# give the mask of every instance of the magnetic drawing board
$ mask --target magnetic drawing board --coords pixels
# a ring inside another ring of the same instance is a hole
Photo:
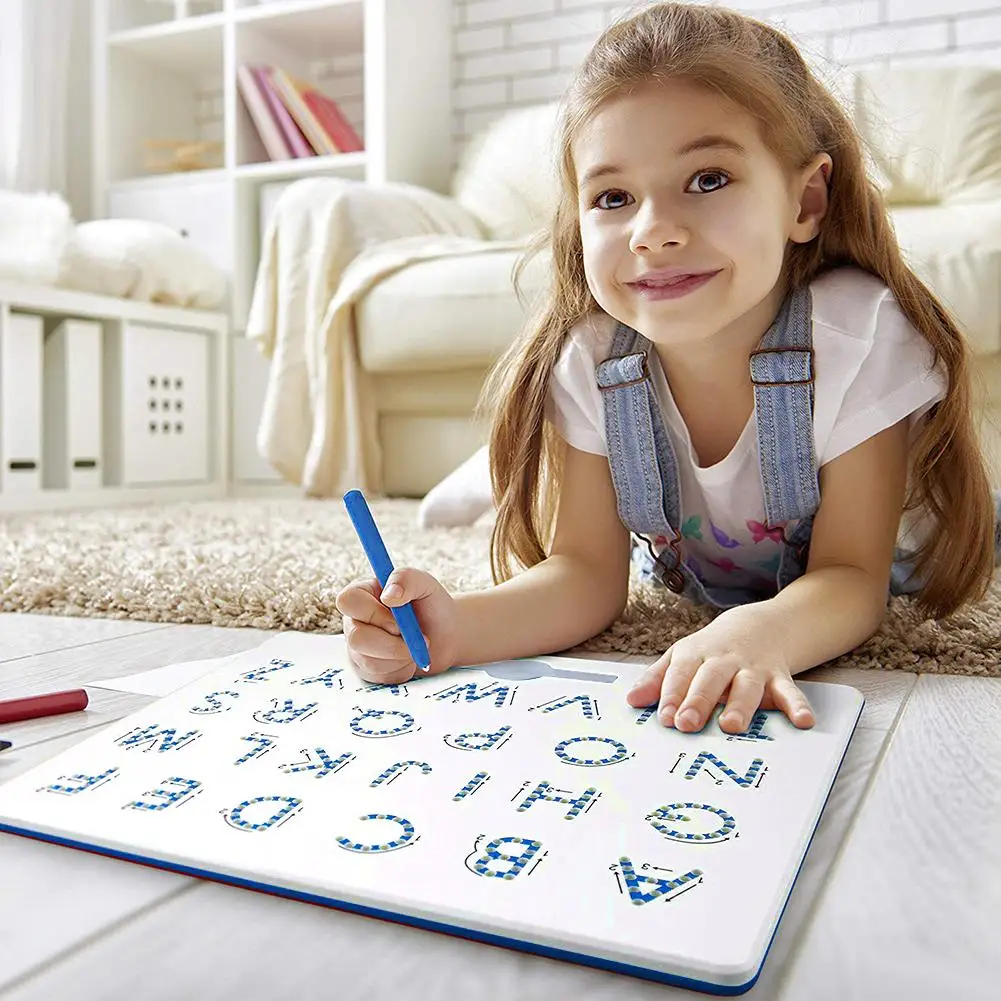
[[[713,718],[701,734],[684,734],[659,724],[652,710],[633,709],[624,698],[640,667],[601,661],[540,658],[451,671],[398,686],[368,686],[349,666],[342,637],[291,633],[277,636],[0,787],[0,829],[275,893],[720,994],[742,994],[756,979],[860,714],[863,695],[849,686],[803,683],[818,718],[814,729],[798,732],[779,711],[758,712],[747,733],[728,737]]]

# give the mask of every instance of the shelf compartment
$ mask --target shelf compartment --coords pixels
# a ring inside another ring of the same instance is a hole
[[[325,59],[362,51],[364,12],[363,0],[277,0],[255,6],[238,8],[234,14],[239,33],[265,35],[270,43],[295,54],[306,62]]]
[[[162,25],[177,20],[196,20],[207,15],[220,14],[223,10],[225,0],[163,0],[138,3],[134,0],[111,0],[108,6],[109,28],[112,32],[124,31],[152,25]]]
[[[363,73],[365,40],[364,3],[360,0],[284,0],[236,10],[235,59],[237,66],[277,66],[293,77],[311,83],[334,100],[364,141]],[[276,170],[279,177],[291,176],[301,170],[306,174],[327,172],[332,164],[323,156],[324,163],[300,167],[269,167],[266,151],[242,99],[237,97],[234,159],[239,168],[261,166],[267,170]],[[339,76],[330,76],[330,69],[335,66],[344,68]],[[359,161],[343,161],[346,167],[357,166]]]
[[[108,36],[107,43],[112,53],[126,53],[154,64],[162,69],[183,77],[217,77],[221,75],[223,64],[223,38],[225,18],[223,14],[210,14],[169,21],[116,32]]]
[[[170,176],[174,152],[168,144],[216,143],[220,146],[198,151],[197,160],[205,170],[225,166],[222,95],[222,32],[220,28],[192,33],[187,31],[151,36],[144,41],[109,45],[107,69],[109,84],[105,114],[107,132],[106,155],[109,182],[149,176]],[[200,39],[198,45],[183,48],[194,38]],[[160,143],[156,148],[147,143]]]

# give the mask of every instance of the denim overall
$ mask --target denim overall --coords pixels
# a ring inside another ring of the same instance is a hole
[[[670,541],[660,554],[644,554],[643,572],[690,600],[722,609],[762,600],[770,595],[759,590],[711,585],[701,580],[686,563],[677,526],[683,524],[676,453],[661,412],[648,367],[649,341],[624,324],[617,325],[609,358],[596,366],[596,378],[603,397],[607,448],[620,519],[631,532],[650,538],[662,535]],[[788,296],[774,322],[750,358],[750,376],[753,384],[760,476],[763,489],[766,528],[784,524],[784,542],[775,582],[776,593],[805,572],[813,521],[821,499],[813,431],[813,397],[812,296],[808,285]],[[897,549],[890,576],[891,594],[914,593],[922,588],[905,553]],[[1001,556],[1001,497],[995,496],[998,519],[995,532],[996,563]]]

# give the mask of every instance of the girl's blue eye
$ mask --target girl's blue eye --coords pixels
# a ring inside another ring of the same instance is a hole
[[[693,177],[686,191],[693,193],[710,193],[726,186],[729,182],[729,177],[725,172],[718,170],[706,170],[698,173]],[[710,183],[707,185],[703,184],[704,179],[709,179]]]
[[[593,206],[606,210],[621,208],[631,203],[632,197],[627,192],[615,189],[611,189],[600,194],[594,199]],[[608,197],[613,198],[613,204],[608,204]],[[618,199],[629,199],[629,201],[615,201]]]

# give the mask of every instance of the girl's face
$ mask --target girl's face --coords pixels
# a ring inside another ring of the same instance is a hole
[[[703,88],[681,81],[647,87],[606,103],[580,133],[573,147],[579,192],[579,214],[585,272],[591,292],[602,309],[665,348],[704,340],[748,324],[763,334],[780,304],[783,257],[789,239],[804,243],[816,235],[826,202],[826,155],[792,178],[764,145],[754,119],[730,101]]]

